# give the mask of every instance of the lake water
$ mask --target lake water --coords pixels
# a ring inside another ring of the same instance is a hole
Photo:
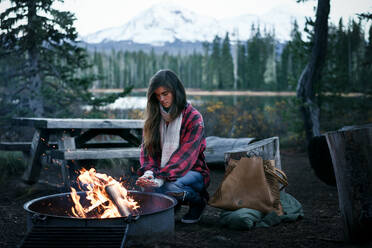
[[[295,96],[247,96],[225,95],[221,96],[209,95],[198,96],[192,95],[188,95],[188,101],[200,111],[204,118],[206,135],[209,136],[213,135],[223,137],[254,137],[260,139],[275,136],[279,136],[282,143],[305,145],[304,138],[303,124],[299,110],[298,102]],[[343,126],[357,124],[364,124],[372,121],[372,103],[371,98],[363,97],[326,97],[322,99],[321,118],[321,132],[336,130]],[[143,118],[146,105],[146,100],[145,93],[134,93],[127,97],[118,99],[115,103],[111,104],[106,107],[105,111],[116,118]]]
[[[287,96],[235,96],[228,95],[216,96],[212,95],[206,96],[196,96],[192,95],[188,97],[188,101],[193,105],[198,106],[209,103],[217,102],[221,102],[229,106],[238,106],[242,104],[246,104],[253,101],[257,105],[267,105],[267,104],[271,105],[277,101],[284,99],[292,99],[295,97]],[[140,109],[146,109],[147,100],[145,95],[140,93],[136,93],[126,97],[119,98],[113,103],[108,105],[103,109],[117,110]]]

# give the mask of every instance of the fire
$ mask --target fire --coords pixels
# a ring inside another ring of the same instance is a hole
[[[81,204],[80,197],[74,188],[71,188],[71,197],[74,203],[72,209],[73,216],[83,218],[96,217],[100,218],[121,217],[119,210],[106,191],[106,187],[114,186],[119,196],[120,203],[132,212],[136,210],[139,206],[137,202],[127,194],[126,188],[113,178],[105,174],[100,173],[96,173],[95,169],[91,168],[89,171],[82,169],[78,178],[78,181],[87,187],[86,198],[91,204]]]

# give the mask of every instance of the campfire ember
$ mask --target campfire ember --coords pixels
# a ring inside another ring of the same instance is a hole
[[[82,169],[78,178],[78,182],[85,186],[87,189],[86,193],[89,204],[82,204],[80,201],[80,197],[74,188],[71,188],[71,197],[74,203],[72,209],[73,216],[81,218],[91,218],[89,217],[100,218],[124,217],[134,213],[139,206],[137,202],[133,198],[129,196],[126,188],[112,177],[101,173],[97,173],[93,167],[89,171]]]

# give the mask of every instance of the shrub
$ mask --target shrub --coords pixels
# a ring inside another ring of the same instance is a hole
[[[0,184],[6,183],[9,178],[20,175],[23,173],[26,167],[26,163],[21,152],[9,152],[1,151],[0,154]]]

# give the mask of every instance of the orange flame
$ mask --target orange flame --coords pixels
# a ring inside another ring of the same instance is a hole
[[[99,218],[122,217],[118,209],[115,204],[110,198],[108,194],[105,189],[106,186],[115,185],[119,189],[120,201],[121,204],[125,204],[132,212],[136,210],[139,206],[137,202],[132,198],[128,196],[126,188],[113,178],[105,174],[100,173],[96,173],[95,169],[92,167],[89,171],[82,169],[77,180],[87,187],[86,195],[86,199],[91,203],[82,205],[79,196],[74,188],[71,188],[71,197],[75,205],[71,208],[73,216],[83,218],[87,218],[92,217]]]

